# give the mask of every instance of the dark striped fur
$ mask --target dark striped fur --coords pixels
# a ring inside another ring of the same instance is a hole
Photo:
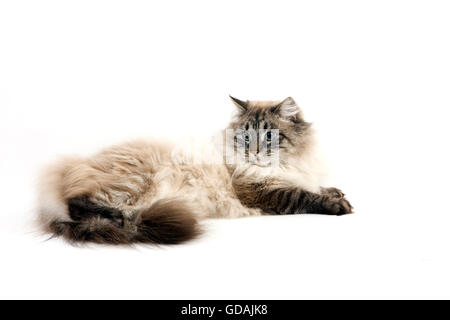
[[[340,215],[347,214],[352,212],[352,207],[348,201],[344,198],[344,194],[337,188],[322,189],[322,193],[314,193],[297,188],[275,188],[270,185],[276,185],[269,182],[264,183],[236,184],[234,186],[242,203],[250,207],[257,207],[263,209],[264,211],[276,214],[289,214],[312,213],[334,215]]]

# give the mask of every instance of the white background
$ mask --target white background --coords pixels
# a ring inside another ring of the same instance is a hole
[[[14,1],[0,1],[0,298],[172,298],[201,299],[398,298],[450,298],[450,215],[448,193],[450,78],[450,4],[444,1],[101,1]],[[292,95],[304,111],[307,119],[315,123],[330,167],[330,184],[344,189],[357,214],[341,217],[311,215],[206,221],[207,233],[199,240],[177,247],[116,248],[96,246],[78,249],[58,240],[44,241],[31,226],[35,200],[34,182],[39,166],[65,153],[89,154],[103,146],[133,137],[160,135],[175,137],[212,134],[226,125],[233,108],[227,94],[243,99],[281,99]]]

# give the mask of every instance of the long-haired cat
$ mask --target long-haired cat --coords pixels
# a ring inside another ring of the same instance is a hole
[[[338,215],[352,213],[352,207],[338,188],[321,188],[323,171],[316,153],[314,134],[310,124],[303,119],[302,112],[291,97],[281,101],[242,101],[232,97],[238,111],[220,138],[199,148],[193,148],[157,141],[136,141],[109,148],[89,158],[65,158],[47,168],[42,174],[39,191],[39,222],[47,232],[74,242],[90,242],[116,244],[149,243],[162,244],[175,244],[194,238],[201,233],[198,220],[213,217],[240,217],[270,214],[288,214],[311,213]]]

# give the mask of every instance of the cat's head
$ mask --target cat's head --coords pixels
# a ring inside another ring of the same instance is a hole
[[[238,113],[229,126],[227,144],[233,145],[233,149],[236,154],[234,161],[264,167],[286,163],[291,158],[300,154],[307,146],[309,141],[311,124],[304,121],[301,110],[293,99],[289,97],[281,101],[243,101],[230,96],[233,102],[238,109]]]

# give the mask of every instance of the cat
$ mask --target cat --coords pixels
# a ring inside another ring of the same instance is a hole
[[[220,138],[189,149],[186,144],[173,144],[161,141],[137,140],[108,148],[91,157],[66,157],[47,167],[42,173],[39,186],[39,222],[43,229],[54,236],[60,236],[73,243],[131,244],[136,243],[165,244],[177,244],[197,237],[202,231],[198,221],[205,218],[224,217],[232,218],[270,214],[289,214],[312,213],[332,215],[351,214],[353,208],[338,188],[322,188],[323,170],[317,151],[312,125],[304,120],[302,112],[291,96],[281,101],[243,101],[230,96],[237,110],[228,127],[221,133]]]

